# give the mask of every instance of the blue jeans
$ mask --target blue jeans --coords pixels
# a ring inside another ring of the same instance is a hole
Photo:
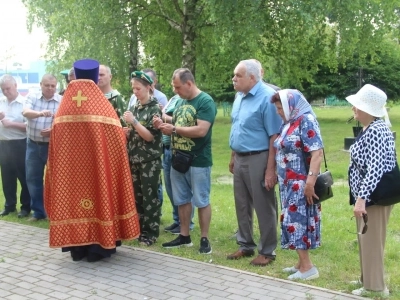
[[[48,154],[48,144],[39,145],[33,142],[28,138],[27,141],[26,162],[26,179],[28,188],[31,198],[31,208],[33,212],[33,217],[38,219],[42,219],[47,217],[44,207],[43,194],[43,184],[44,170],[47,162]]]
[[[170,200],[173,210],[173,217],[174,223],[179,225],[180,223],[179,219],[178,206],[175,205],[173,200],[173,196],[171,182],[171,178],[170,178],[172,159],[172,153],[171,149],[168,149],[164,147],[162,163],[163,167],[164,179],[164,181],[166,192]],[[190,228],[191,229],[193,229],[194,225],[193,220],[195,207],[193,205],[192,210]]]

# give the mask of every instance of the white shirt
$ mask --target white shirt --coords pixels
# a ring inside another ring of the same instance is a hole
[[[27,99],[19,94],[18,94],[17,98],[10,103],[5,96],[0,97],[0,111],[5,112],[5,118],[13,122],[24,123],[26,122],[26,119],[23,117],[22,112],[24,106]],[[16,128],[7,128],[2,125],[2,122],[0,122],[0,140],[11,140],[26,139],[26,132],[20,130]]]

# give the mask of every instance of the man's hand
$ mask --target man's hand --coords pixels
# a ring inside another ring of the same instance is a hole
[[[44,129],[40,132],[41,136],[46,137],[50,137],[51,129],[52,128],[48,128]]]
[[[53,112],[49,110],[44,110],[40,111],[40,116],[47,117],[51,117],[53,116]]]
[[[159,129],[160,125],[164,123],[163,122],[161,118],[155,115],[154,117],[153,115],[153,126],[157,129]]]
[[[0,120],[3,120],[5,118],[5,114],[2,110],[2,112],[0,112]]]
[[[159,128],[163,134],[167,135],[171,135],[174,127],[172,124],[164,123],[163,123],[159,126],[158,130]]]
[[[274,170],[270,169],[267,168],[266,172],[265,170],[265,179],[264,177],[265,183],[265,187],[268,191],[274,188],[274,187],[277,182],[277,175],[276,175]]]
[[[11,127],[11,126],[13,122],[8,119],[3,118],[1,121],[4,127],[6,128]]]

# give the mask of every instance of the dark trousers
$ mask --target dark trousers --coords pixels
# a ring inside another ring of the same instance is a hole
[[[3,191],[5,198],[5,210],[9,211],[13,211],[16,209],[17,201],[17,179],[20,183],[21,188],[20,199],[21,209],[30,212],[30,196],[26,181],[25,163],[26,149],[26,139],[0,141],[0,160],[2,183]]]

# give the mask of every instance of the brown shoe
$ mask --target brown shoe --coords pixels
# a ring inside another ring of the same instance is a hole
[[[233,260],[242,258],[243,257],[249,257],[254,255],[254,250],[239,250],[234,253],[227,256],[227,259]]]
[[[259,255],[249,263],[254,266],[266,266],[274,261],[272,260],[274,259],[267,257],[266,257],[263,255]]]

